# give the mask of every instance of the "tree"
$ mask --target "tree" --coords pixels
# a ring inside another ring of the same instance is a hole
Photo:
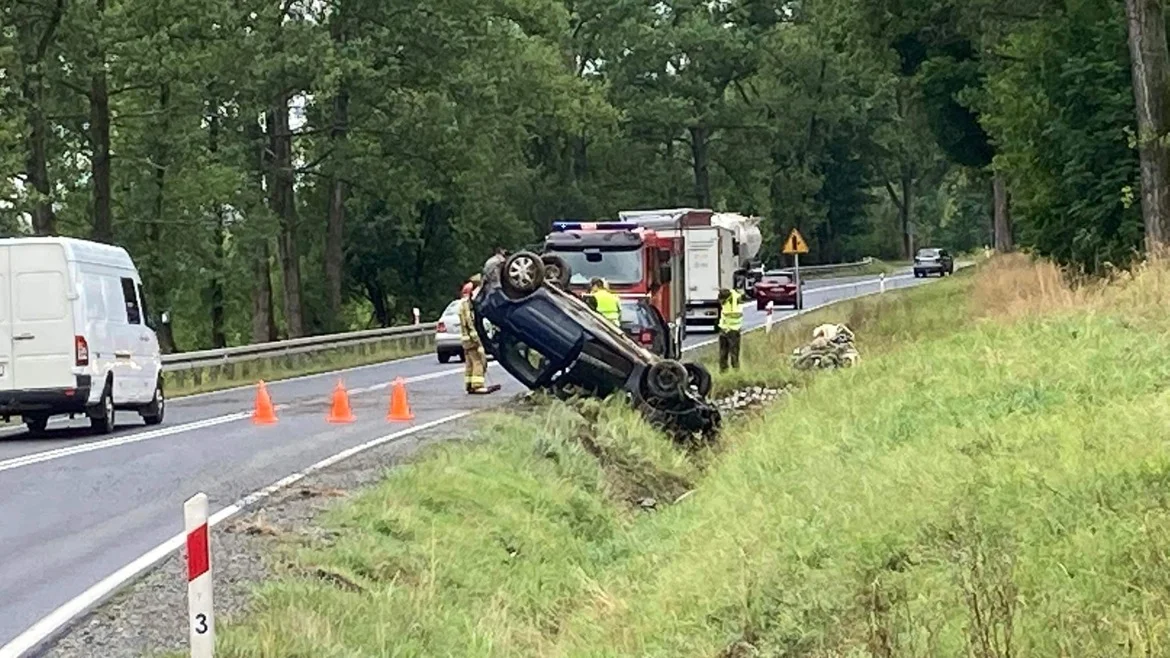
[[[1167,49],[1166,18],[1161,0],[1125,0],[1133,87],[1137,110],[1139,151],[1141,163],[1141,204],[1145,230],[1145,241],[1147,252],[1154,254],[1161,252],[1170,236],[1170,145],[1165,141],[1170,133],[1170,118],[1167,107],[1170,90],[1170,56]]]

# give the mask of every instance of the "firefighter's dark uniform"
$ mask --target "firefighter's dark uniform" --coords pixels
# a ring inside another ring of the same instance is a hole
[[[722,301],[718,326],[719,332],[719,352],[720,370],[724,371],[728,368],[729,362],[731,367],[738,369],[740,365],[740,353],[743,319],[743,312],[740,294],[736,290],[725,291],[726,295],[721,294]]]

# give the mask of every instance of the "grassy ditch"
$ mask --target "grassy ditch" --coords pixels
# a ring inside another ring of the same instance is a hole
[[[1069,290],[1052,269],[1012,257],[925,287],[864,300],[804,317],[802,333],[753,334],[738,382],[795,383],[802,389],[780,404],[732,423],[718,452],[687,457],[619,407],[591,403],[580,413],[556,403],[523,416],[491,416],[480,429],[480,441],[441,447],[328,514],[329,540],[286,540],[277,553],[282,576],[260,587],[251,614],[221,628],[221,656],[757,656],[1095,656],[1164,655],[1170,648],[1170,576],[1164,548],[1170,540],[1169,465],[1164,440],[1170,425],[1170,272],[1155,269],[1096,289]],[[844,319],[856,330],[863,361],[856,369],[797,377],[783,367],[789,351],[814,323]]]
[[[177,397],[225,389],[254,383],[259,380],[274,381],[385,362],[425,354],[434,350],[433,333],[420,336],[394,336],[384,340],[315,351],[260,358],[241,362],[199,367],[188,370],[166,372],[164,376],[169,397]]]

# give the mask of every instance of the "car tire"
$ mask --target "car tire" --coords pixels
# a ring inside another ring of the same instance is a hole
[[[544,265],[544,279],[549,282],[559,287],[563,288],[567,286],[571,278],[571,269],[567,262],[561,257],[554,254],[546,254],[542,256],[542,261]]]
[[[656,361],[646,372],[645,379],[645,387],[648,397],[666,400],[673,400],[682,396],[686,388],[689,377],[686,369],[681,363],[671,360]]]
[[[543,282],[545,268],[542,259],[534,253],[527,251],[522,251],[513,254],[505,260],[501,280],[502,287],[508,296],[516,299],[528,296],[537,290]]]
[[[116,413],[112,397],[112,381],[108,381],[97,404],[89,412],[91,428],[95,433],[102,434],[112,433],[116,425]]]
[[[151,426],[162,424],[165,415],[166,403],[162,379],[160,378],[156,383],[156,388],[151,402],[142,409],[140,413],[146,425]]]
[[[448,364],[451,358],[451,354],[446,352],[437,352],[437,358],[440,364]]]
[[[23,418],[29,433],[35,436],[43,435],[46,431],[49,418],[48,416],[29,416]]]
[[[683,364],[688,374],[688,386],[692,387],[698,395],[705,398],[710,393],[712,386],[712,376],[705,366],[699,363],[689,362]]]
[[[757,299],[756,306],[757,311],[762,311],[766,310],[766,303],[763,303]]]

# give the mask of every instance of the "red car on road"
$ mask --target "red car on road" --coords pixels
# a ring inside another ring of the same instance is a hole
[[[793,273],[788,270],[771,270],[764,273],[762,277],[754,286],[754,294],[757,310],[764,310],[769,302],[773,302],[773,306],[790,306],[795,309],[800,307]]]

